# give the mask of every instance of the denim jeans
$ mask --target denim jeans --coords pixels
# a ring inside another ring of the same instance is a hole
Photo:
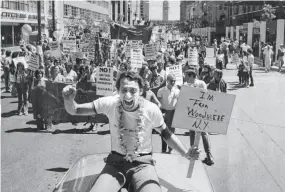
[[[206,153],[207,154],[211,152],[210,147],[209,139],[208,138],[208,134],[205,132],[201,132],[202,139],[204,147],[204,149]],[[195,139],[195,131],[190,131],[190,145],[191,147],[194,143]]]
[[[17,83],[17,87],[18,99],[18,111],[19,113],[23,111],[22,110],[27,113],[28,111],[28,102],[27,97],[28,91],[28,87],[27,83],[21,84]]]
[[[105,160],[106,164],[105,166],[99,175],[92,188],[90,192],[115,192],[119,191],[123,187],[127,189],[132,192],[137,192],[135,191],[144,192],[161,192],[161,188],[160,186],[158,177],[154,166],[154,162],[151,155],[147,155],[139,157],[137,157],[132,163],[124,159],[124,156],[115,153],[111,153]]]

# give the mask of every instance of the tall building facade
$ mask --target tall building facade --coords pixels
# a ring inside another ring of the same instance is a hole
[[[163,21],[168,21],[169,19],[169,4],[168,0],[164,0],[163,3],[163,18],[162,16],[163,20],[162,18]]]
[[[149,0],[141,0],[140,3],[140,11],[142,20],[148,20],[150,19],[149,14],[150,7],[149,6],[150,3]]]
[[[1,15],[1,47],[9,47],[18,46],[21,39],[21,29],[24,24],[28,24],[32,27],[33,31],[37,30],[38,25],[37,2],[38,1],[30,0],[15,1],[9,0],[2,0],[1,3],[1,9],[0,7]],[[45,31],[47,23],[48,7],[48,1],[41,1],[41,22],[42,26],[41,27],[42,31]]]
[[[89,0],[81,1],[72,1],[58,0],[60,1],[55,1],[55,10],[57,18],[59,18],[59,22],[57,24],[57,28],[64,31],[64,35],[68,33],[68,29],[72,24],[73,26],[74,19],[84,19],[84,15],[88,15],[92,17],[95,20],[100,21],[104,20],[108,20],[108,19],[110,15],[110,2],[108,1]]]

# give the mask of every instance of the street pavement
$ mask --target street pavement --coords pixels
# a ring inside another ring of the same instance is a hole
[[[285,191],[285,110],[284,94],[285,75],[274,71],[269,73],[255,66],[254,73],[255,87],[243,88],[238,86],[238,80],[236,66],[229,64],[224,73],[224,79],[228,82],[229,94],[235,94],[236,98],[227,135],[210,135],[212,152],[216,162],[212,167],[205,166],[207,173],[216,192],[250,192],[254,191],[265,192],[281,192]],[[7,192],[43,192],[52,191],[66,171],[80,158],[87,155],[97,153],[109,153],[111,146],[108,126],[100,127],[98,133],[90,132],[83,134],[76,130],[84,128],[83,123],[75,126],[70,123],[56,125],[55,129],[63,130],[58,135],[48,131],[37,132],[35,123],[31,113],[27,116],[16,116],[17,100],[6,93],[1,93],[1,99],[1,145],[1,159],[2,177],[1,190]],[[189,137],[185,130],[177,130],[175,132],[185,145],[189,148]],[[153,152],[161,152],[161,140],[158,134],[153,134]],[[208,57],[206,61],[213,66],[215,61],[212,49],[207,48]],[[201,142],[199,147],[203,148]],[[205,158],[203,153],[201,159]]]

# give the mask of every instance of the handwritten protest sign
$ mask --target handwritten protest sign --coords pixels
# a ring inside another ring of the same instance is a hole
[[[182,86],[182,87],[174,116],[172,126],[178,128],[187,129],[196,131],[209,132],[213,133],[226,134],[231,115],[232,110],[235,99],[235,95],[228,94],[207,90],[207,91],[196,88],[186,86]]]
[[[198,65],[198,52],[196,48],[192,49],[193,48],[189,48],[188,51],[188,60],[187,58],[189,65]]]
[[[61,57],[61,52],[59,44],[57,41],[52,41],[54,42],[50,42],[49,46],[50,44],[50,50],[51,48],[50,52],[50,55],[54,57]]]
[[[145,47],[145,57],[147,60],[156,59],[157,55],[157,49],[156,44],[147,44]]]
[[[63,52],[67,53],[72,52],[76,52],[77,50],[76,37],[74,36],[68,36],[70,37],[65,37],[62,39],[63,47]]]
[[[130,41],[131,49],[142,49],[143,47],[143,45],[142,40],[132,40]]]
[[[125,52],[126,58],[131,57],[131,45],[129,44],[127,44],[125,48]]]
[[[175,85],[179,85],[182,86],[183,84],[183,75],[182,70],[182,66],[181,64],[179,65],[175,65],[170,67],[166,67],[166,77],[169,74],[174,74],[176,78],[176,82]]]
[[[131,49],[131,63],[132,67],[136,69],[138,68],[142,68],[142,49]]]
[[[29,68],[28,67],[27,61],[25,57],[18,57],[13,59],[15,66],[16,68],[17,66],[17,65],[19,62],[23,63],[25,68]],[[29,59],[31,58],[29,57],[28,57]]]
[[[200,89],[187,86],[182,86],[179,97],[176,107],[175,113],[173,118],[172,127],[191,130],[196,131],[194,146],[198,148],[200,137],[201,132],[208,132],[215,133],[226,134],[228,127],[234,103],[235,99],[235,95],[226,94],[224,93]],[[195,161],[191,160],[190,164],[187,177],[191,177],[193,170]]]
[[[112,95],[114,91],[113,88],[113,68],[111,67],[98,67],[97,70],[98,74],[97,76],[96,87],[96,91],[97,95],[101,95],[108,96]]]
[[[88,42],[84,42],[80,44],[80,49],[83,54],[87,56],[88,60],[93,60],[95,57],[95,47],[92,43]]]
[[[28,62],[28,69],[30,69],[32,71],[36,71],[39,67],[39,56],[35,54],[31,54],[30,59]]]

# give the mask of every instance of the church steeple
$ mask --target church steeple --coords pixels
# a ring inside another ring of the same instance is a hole
[[[169,4],[168,0],[164,0],[163,3],[163,21],[168,21],[169,9]]]

